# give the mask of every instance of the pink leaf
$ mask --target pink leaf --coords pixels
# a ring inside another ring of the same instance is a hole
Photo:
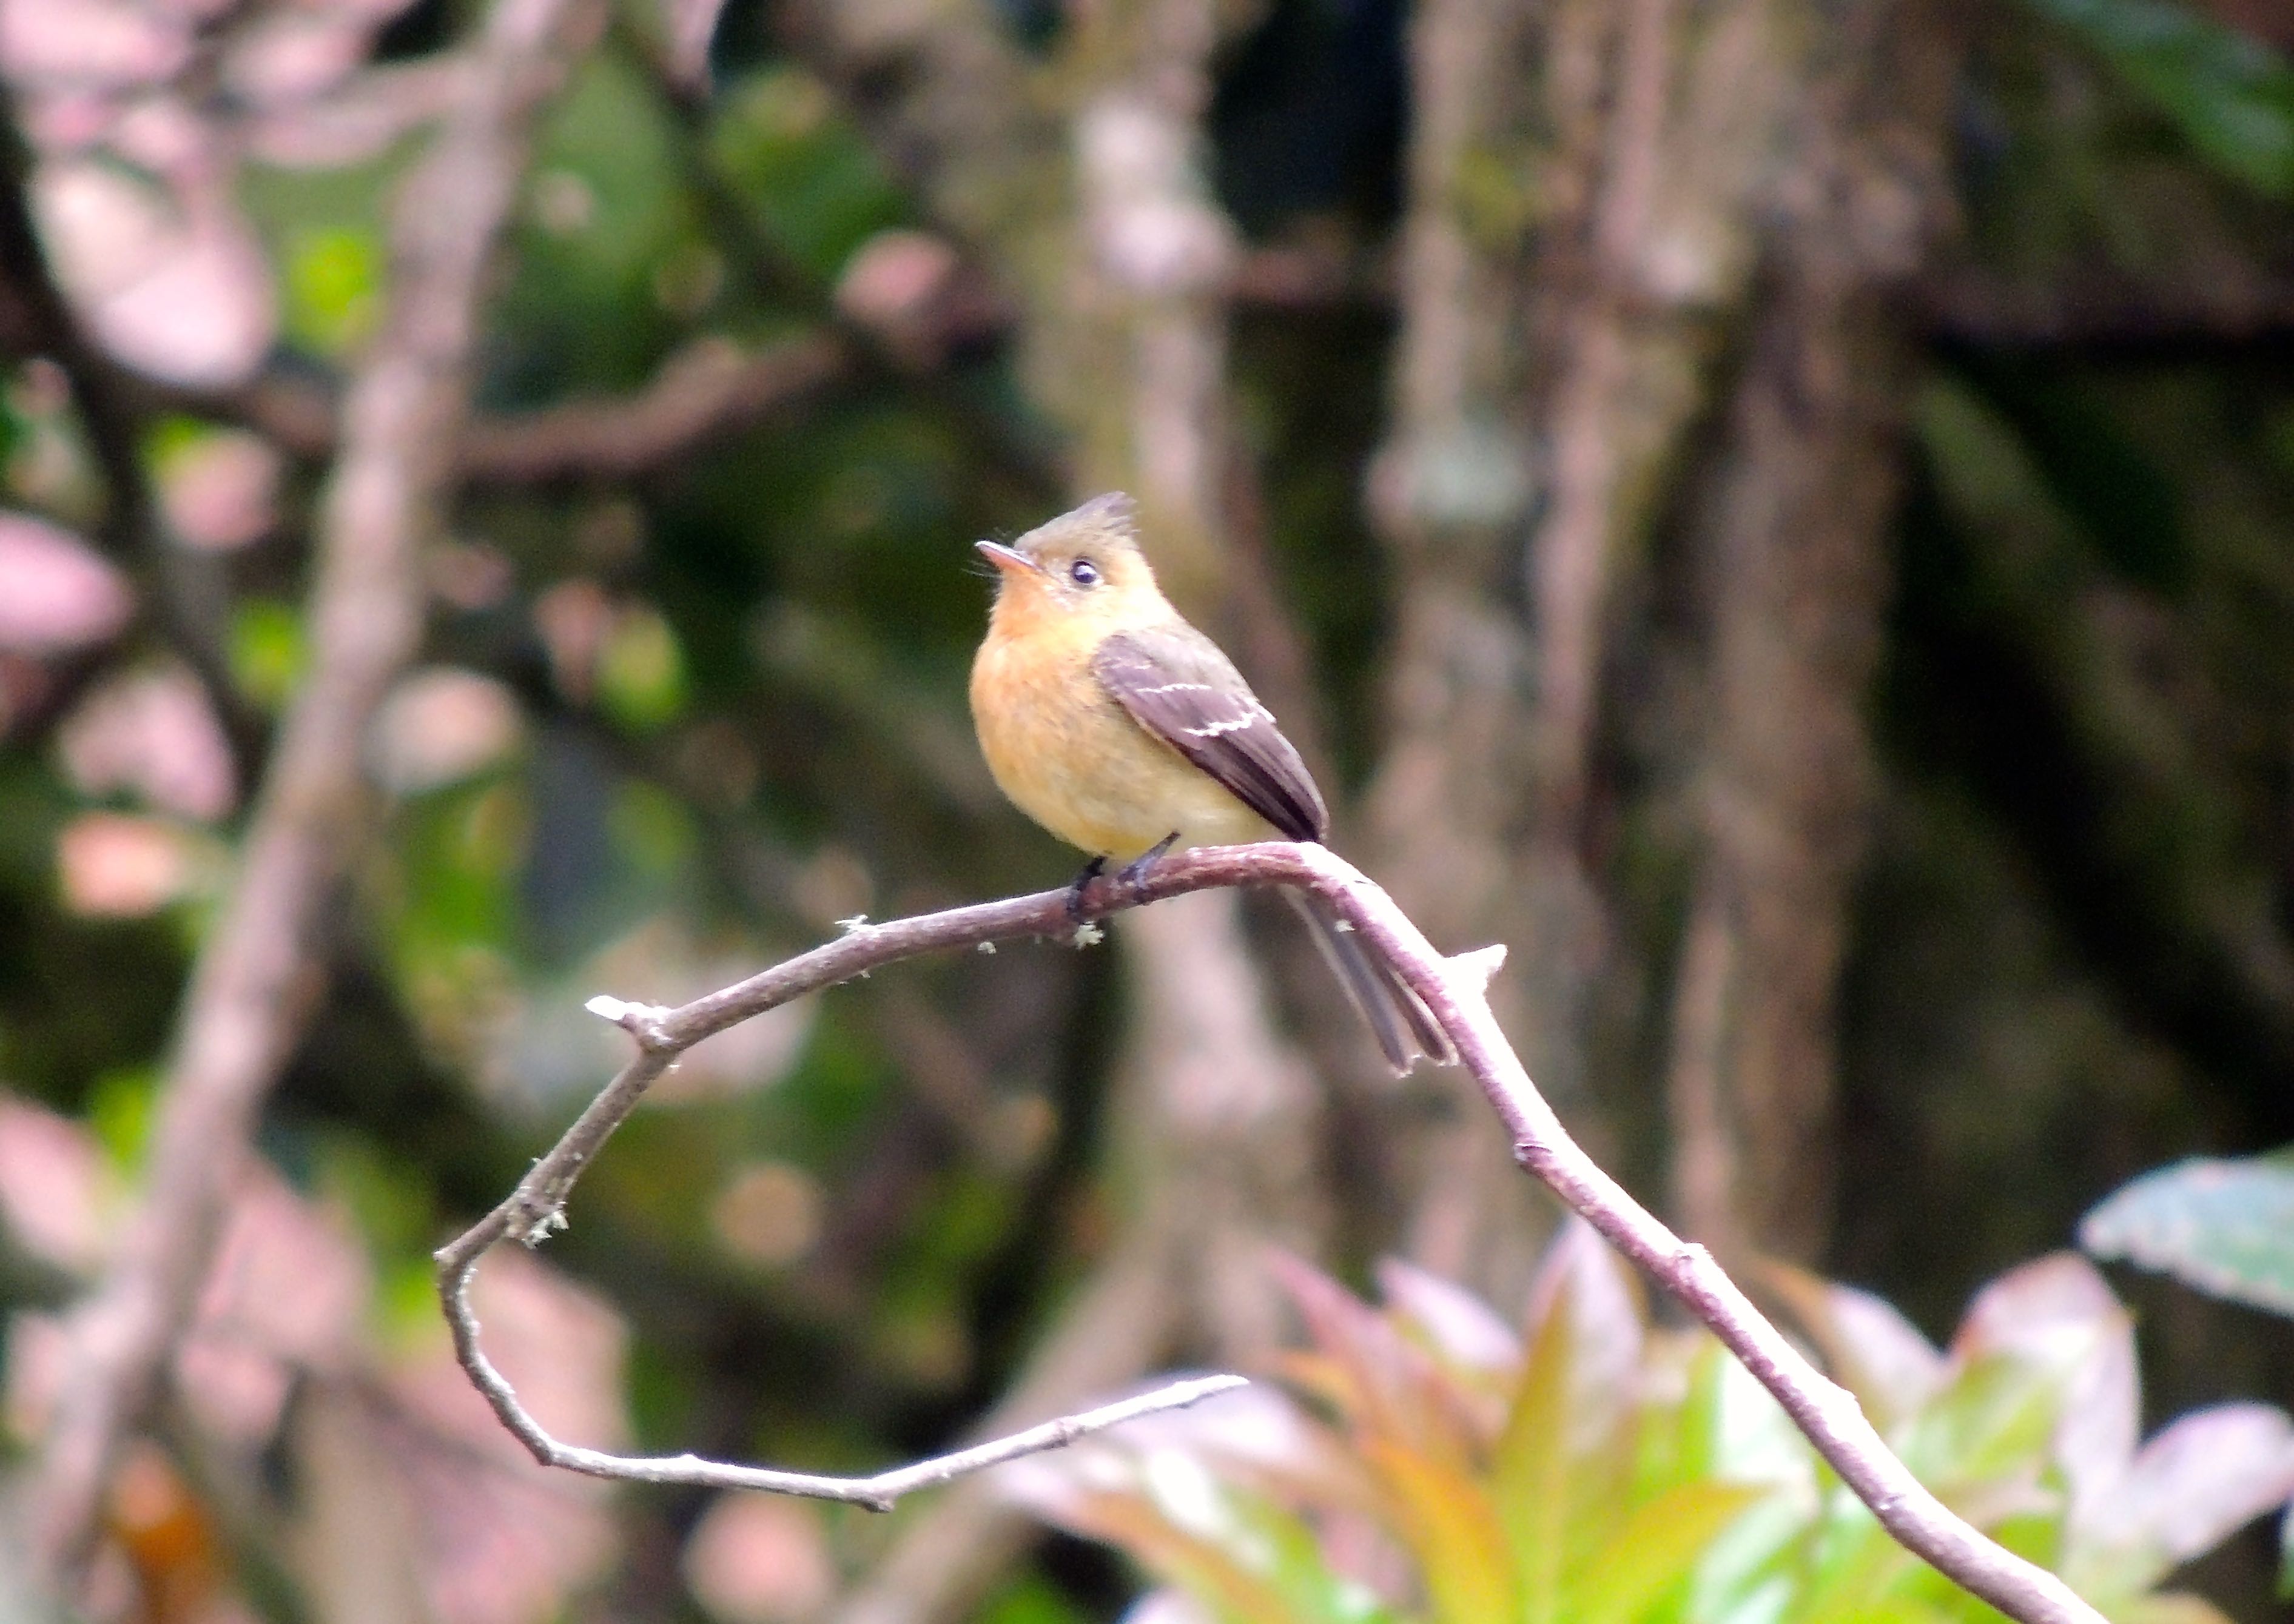
[[[264,357],[276,332],[276,309],[270,270],[258,241],[218,180],[177,189],[171,196],[91,158],[41,164],[33,182],[36,211],[64,287],[100,342],[127,364],[167,380],[193,386],[221,386],[244,380]]]
[[[187,20],[166,16],[156,8],[124,4],[117,0],[0,0],[0,71],[19,84],[59,81],[128,89],[170,79],[188,63],[191,48]]]
[[[755,1495],[727,1494],[713,1501],[686,1545],[682,1565],[688,1587],[705,1611],[723,1624],[776,1624],[813,1617],[833,1596],[838,1579],[817,1508],[793,1500]]]
[[[677,80],[690,90],[700,91],[708,87],[709,52],[725,0],[663,0],[669,33],[668,66]]]
[[[247,431],[225,430],[203,434],[165,459],[159,471],[160,496],[170,527],[183,542],[203,550],[225,551],[246,546],[268,533],[276,521],[276,500],[283,459],[267,442]]]
[[[59,886],[66,909],[86,917],[137,918],[146,916],[183,897],[191,889],[197,862],[183,830],[159,819],[95,811],[71,819],[59,833],[56,846]]]
[[[76,537],[60,528],[20,514],[0,512],[0,651],[38,656],[51,655],[108,640],[122,630],[132,613],[134,605],[124,576]]]
[[[2229,1403],[2187,1414],[2169,1425],[2144,1444],[2114,1489],[2075,1507],[2070,1539],[2093,1562],[2101,1552],[2147,1557],[2142,1583],[2153,1582],[2176,1566],[2211,1549],[2234,1531],[2294,1497],[2294,1424],[2277,1408],[2257,1403]]]
[[[56,1114],[12,1097],[0,1096],[0,1213],[13,1243],[40,1260],[76,1273],[90,1271],[103,1258],[108,1235],[101,1199],[103,1158],[91,1137],[80,1126]]]
[[[67,773],[77,789],[92,798],[131,791],[157,808],[190,818],[211,821],[226,814],[236,801],[236,787],[228,743],[199,686],[186,672],[173,669],[138,672],[110,679],[85,698],[61,728],[59,743]]]
[[[1510,1327],[1484,1303],[1460,1287],[1398,1259],[1388,1259],[1378,1265],[1378,1282],[1389,1308],[1419,1329],[1439,1352],[1462,1368],[1485,1372],[1509,1373],[1522,1359],[1521,1341]]]
[[[417,792],[467,778],[498,761],[517,746],[523,735],[523,716],[515,695],[503,685],[478,673],[448,667],[430,667],[409,675],[391,692],[376,717],[370,751],[378,776],[387,789],[402,794]]]
[[[1533,1287],[1526,1324],[1539,1327],[1566,1292],[1570,1301],[1569,1442],[1574,1451],[1595,1454],[1610,1443],[1619,1420],[1637,1401],[1646,1325],[1638,1281],[1607,1243],[1582,1218],[1571,1217],[1549,1250]]]
[[[1769,1270],[1769,1279],[1821,1352],[1834,1376],[1851,1391],[1884,1432],[1916,1413],[1938,1390],[1947,1376],[1945,1358],[1893,1306],[1874,1295],[1779,1264]]]
[[[2139,1434],[2139,1387],[2131,1320],[2099,1271],[2078,1254],[2057,1253],[2019,1267],[1990,1283],[1975,1297],[1952,1344],[1952,1354],[1963,1362],[1992,1353],[2055,1366],[2067,1372],[2055,1449],[2070,1482],[2074,1503],[2108,1493],[2123,1474]]]

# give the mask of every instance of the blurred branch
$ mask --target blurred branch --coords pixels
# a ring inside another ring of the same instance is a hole
[[[422,598],[416,551],[435,524],[468,411],[468,378],[479,306],[498,238],[515,200],[531,122],[598,16],[594,0],[497,0],[483,28],[465,97],[407,180],[394,212],[394,288],[383,326],[344,407],[344,450],[326,494],[310,612],[313,665],[289,711],[248,832],[239,878],[197,960],[158,1109],[142,1204],[128,1225],[114,1267],[74,1318],[74,1375],[61,1396],[37,1471],[42,1554],[59,1588],[77,1577],[93,1548],[111,1466],[127,1434],[145,1419],[210,1263],[230,1181],[245,1157],[257,1108],[300,1035],[321,982],[310,943],[370,822],[360,753],[375,708],[420,638]]]
[[[822,331],[748,352],[720,336],[700,337],[671,354],[641,389],[627,396],[580,399],[524,413],[475,416],[455,451],[461,480],[478,484],[514,484],[569,478],[629,479],[659,468],[852,374],[857,362],[848,342]],[[251,427],[294,456],[314,459],[332,455],[340,433],[340,414],[331,390],[315,380],[273,373],[229,392],[171,392],[165,397],[183,409]]]
[[[720,336],[700,337],[667,357],[647,386],[627,396],[578,400],[527,412],[476,417],[462,443],[460,476],[477,484],[508,484],[570,477],[630,478],[652,471],[874,364],[850,334],[830,329],[746,353]],[[2027,285],[1964,265],[1915,284],[1911,296],[1931,335],[1948,341],[2005,348],[2181,341],[2241,341],[2294,329],[2294,280],[2251,277],[2167,286],[2103,276]],[[338,408],[332,389],[316,378],[272,371],[232,391],[189,391],[130,377],[84,345],[22,337],[61,330],[31,317],[48,305],[27,290],[7,194],[0,194],[0,271],[9,304],[0,304],[0,343],[54,356],[70,378],[100,465],[116,491],[124,473],[141,482],[134,426],[140,399],[253,428],[297,458],[331,457],[338,439]],[[1388,304],[1394,299],[1390,268],[1380,260],[1323,246],[1253,248],[1236,256],[1224,294],[1233,306],[1289,313]],[[128,504],[119,524],[141,510]]]
[[[1757,1310],[1703,1247],[1680,1241],[1606,1173],[1571,1139],[1531,1081],[1491,1011],[1485,989],[1504,954],[1494,947],[1445,959],[1381,889],[1324,847],[1270,844],[1192,850],[1163,860],[1138,884],[1102,878],[1080,899],[1086,922],[1170,897],[1213,889],[1295,887],[1317,891],[1415,987],[1456,1043],[1462,1062],[1511,1134],[1516,1159],[1695,1313],[1738,1358],[1898,1541],[1961,1586],[2025,1624],[2102,1624],[2101,1616],[2058,1579],[1989,1541],[1940,1503],[1890,1450],[1851,1394],[1826,1379]],[[508,1427],[545,1464],[622,1480],[765,1489],[880,1505],[896,1494],[1071,1438],[1083,1419],[1105,1425],[1234,1383],[1194,1384],[873,1479],[821,1478],[700,1462],[689,1457],[629,1460],[559,1443],[533,1421],[481,1350],[468,1290],[483,1254],[507,1238],[534,1246],[564,1223],[563,1207],[581,1173],[677,1056],[708,1036],[801,996],[919,955],[1029,937],[1094,939],[1089,924],[1078,928],[1066,889],[874,924],[856,920],[842,938],[673,1010],[597,998],[590,1010],[629,1031],[639,1051],[503,1203],[438,1255],[440,1291],[463,1365]]]
[[[510,483],[565,478],[624,479],[674,461],[712,439],[736,431],[851,373],[854,361],[848,344],[833,335],[815,333],[750,353],[719,337],[698,340],[670,356],[642,391],[624,399],[579,401],[519,416],[481,418],[474,421],[461,448],[459,470],[465,480],[480,483]]]
[[[758,296],[766,303],[791,305],[826,322],[849,346],[856,372],[871,381],[905,386],[940,408],[987,464],[1029,490],[1049,495],[1066,488],[1062,470],[1021,416],[982,402],[957,386],[943,362],[1001,337],[1011,318],[972,262],[951,255],[952,270],[929,310],[906,310],[888,324],[847,304],[845,284],[826,282],[797,260],[758,219],[752,203],[725,172],[712,143],[709,109],[671,50],[647,30],[622,26],[614,38],[655,83],[679,133],[676,157],[684,179],[698,199],[712,232]],[[846,278],[866,256],[865,249],[842,269]],[[980,43],[994,55],[1002,53],[982,32]],[[982,110],[984,117],[1003,118],[1003,110]]]
[[[476,416],[460,448],[460,477],[476,484],[509,484],[574,477],[625,480],[661,467],[842,379],[892,368],[891,361],[870,350],[870,336],[838,324],[756,351],[744,351],[720,336],[699,337],[668,356],[645,386],[628,396],[582,399],[526,412]],[[253,429],[294,457],[315,460],[332,456],[339,437],[338,406],[332,388],[316,378],[272,371],[231,391],[188,390],[120,376],[100,357],[92,358],[113,387],[101,396],[118,410],[132,411],[138,398]],[[1231,290],[1236,301],[1273,309],[1312,310],[1379,299],[1375,274],[1338,252],[1282,248],[1243,256]],[[934,354],[959,339],[973,343],[1001,336],[1009,318],[988,321],[973,306],[955,313],[956,333],[929,335]],[[0,199],[0,271],[11,265],[4,199]]]
[[[1915,307],[1932,337],[1989,350],[2245,342],[2294,333],[2294,270],[2210,263],[2184,275],[2133,274],[2108,267],[2075,269],[2037,283],[2008,277],[1981,266],[1965,264],[1945,267],[1912,286]]]
[[[1282,312],[1388,308],[1395,303],[1394,268],[1387,256],[1329,245],[1303,244],[1247,248],[1235,258],[1226,289],[1229,301],[1238,308]]]

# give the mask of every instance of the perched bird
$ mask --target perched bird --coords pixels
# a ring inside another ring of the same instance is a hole
[[[1330,828],[1327,807],[1297,751],[1218,646],[1179,615],[1160,592],[1138,542],[1135,504],[1122,493],[1108,493],[1045,524],[1011,544],[978,543],[1000,574],[989,629],[973,664],[970,691],[976,731],[994,778],[1007,796],[1040,825],[1090,855],[1078,889],[1115,860],[1133,880],[1173,848],[1280,839],[1322,842]],[[1444,1064],[1455,1058],[1451,1043],[1415,993],[1345,927],[1326,898],[1287,889],[1395,1070],[1405,1073],[1421,1055]]]

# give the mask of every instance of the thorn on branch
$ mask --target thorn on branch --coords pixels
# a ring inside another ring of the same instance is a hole
[[[1485,992],[1505,962],[1508,955],[1506,945],[1500,943],[1450,956],[1444,962],[1453,981],[1479,992]]]

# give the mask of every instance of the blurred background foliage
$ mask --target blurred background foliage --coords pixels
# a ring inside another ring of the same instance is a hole
[[[915,166],[887,108],[913,88],[853,69],[816,8],[733,2],[717,22],[704,90],[632,0],[549,110],[486,317],[474,399],[486,421],[628,395],[702,344],[727,358],[823,341],[838,362],[808,387],[640,467],[471,476],[425,561],[430,624],[362,750],[388,797],[330,914],[322,1003],[263,1115],[260,1144],[294,1250],[257,1213],[230,1243],[329,1303],[322,1328],[178,1372],[188,1415],[121,1471],[113,1615],[331,1620],[323,1506],[331,1414],[358,1448],[397,1449],[413,1610],[391,1617],[797,1620],[837,1612],[863,1587],[905,1522],[649,1491],[609,1500],[525,1481],[474,1510],[502,1467],[460,1468],[456,1451],[492,1448],[443,1363],[429,1250],[495,1201],[612,1069],[619,1035],[581,1011],[590,994],[673,1003],[872,917],[1063,882],[1070,855],[1001,803],[973,750],[963,684],[988,587],[970,543],[1013,534],[1068,505],[1079,426],[1038,387],[1059,271],[1003,248]],[[1981,1283],[2072,1241],[2079,1215],[2161,1163],[2294,1142],[2294,26],[2271,0],[1973,0],[1946,140],[1951,246],[1887,290],[1908,337],[1900,476],[1876,543],[1890,583],[1867,684],[1873,786],[1841,932],[1827,1165],[1835,1193],[1799,1261],[1893,1303],[1940,1339]],[[112,1218],[133,1198],[182,983],[229,882],[271,728],[312,657],[302,607],[325,449],[267,418],[251,392],[331,388],[373,333],[390,279],[386,199],[420,144],[421,102],[346,133],[261,86],[264,29],[340,25],[344,74],[408,93],[466,36],[477,9],[460,4],[178,7],[189,65],[166,54],[167,6],[0,4],[0,66],[57,277],[121,363],[150,385],[135,447],[165,522],[164,557],[105,539],[105,474],[65,378],[37,345],[18,345],[4,391],[5,513],[0,515],[0,1290],[14,1310],[9,1421],[28,1448],[58,1376],[44,1320],[100,1264]],[[585,1181],[524,1307],[488,1319],[565,1374],[584,1441],[857,1469],[955,1437],[1010,1387],[1138,1220],[1121,1076],[1151,1014],[1126,990],[1138,941],[1079,954],[1051,943],[904,967],[714,1040],[689,1058]],[[1214,197],[1250,267],[1224,329],[1250,570],[1219,624],[1314,754],[1341,809],[1342,844],[1377,868],[1365,807],[1388,757],[1399,604],[1440,551],[1398,543],[1365,496],[1380,444],[1399,434],[1414,39],[1400,0],[1271,0],[1217,12],[1200,114]],[[1660,1206],[1686,1130],[1667,1092],[1698,857],[1687,795],[1701,748],[1678,701],[1716,588],[1696,549],[1732,451],[1717,386],[1668,461],[1617,597],[1588,819],[1578,844],[1611,926],[1566,1102],[1606,1160]],[[1278,968],[1278,1027],[1306,1032],[1335,1101],[1319,1263],[1342,1279],[1409,1249],[1415,1186],[1384,1156],[1387,1125],[1447,1108],[1430,1094],[1364,1087],[1281,931],[1251,925]],[[2115,1273],[2144,1349],[2145,1427],[2232,1398],[2294,1403],[2294,1338],[2282,1320],[2145,1274]],[[998,1624],[1112,1619],[1140,1587],[1136,1570],[1062,1538],[994,1575],[957,1612]],[[935,26],[977,31],[1016,60],[1071,74],[1100,10],[1004,1]],[[2274,1616],[2267,1527],[2184,1576],[2242,1620]],[[2125,1208],[2095,1248],[2175,1269],[2182,1229]],[[75,108],[162,106],[208,135],[75,134]],[[2268,1286],[2191,1279],[2283,1311],[2282,1226],[2230,1243]],[[1493,157],[1485,215],[1560,207]],[[189,590],[227,693],[185,653],[167,595]],[[1723,378],[1751,368],[1756,319],[1735,311],[1712,342]],[[2257,1162],[2227,1221],[2285,1192]],[[1524,1278],[1468,1278],[1511,1322]],[[1104,1536],[1112,1516],[1056,1499],[1055,1520]],[[1525,572],[1485,594],[1525,620]]]

